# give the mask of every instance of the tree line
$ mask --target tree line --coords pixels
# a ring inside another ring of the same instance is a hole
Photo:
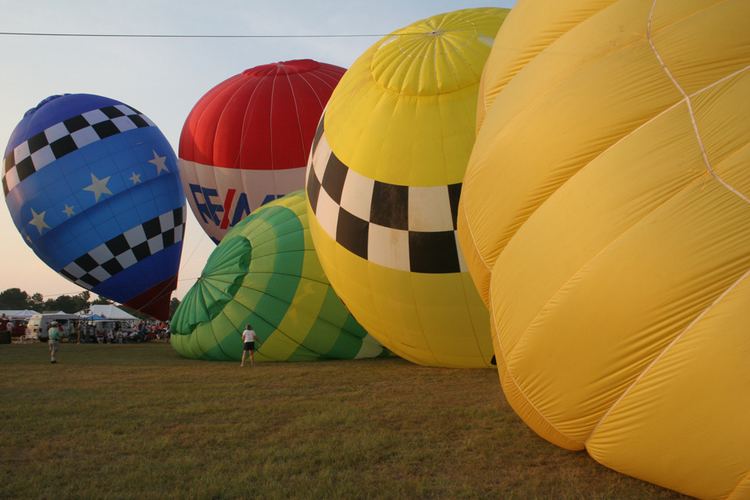
[[[19,310],[30,309],[39,312],[53,312],[62,311],[68,313],[75,313],[87,309],[92,305],[102,304],[106,305],[114,303],[110,300],[100,297],[91,300],[91,293],[87,290],[75,295],[62,295],[45,299],[43,295],[39,293],[30,294],[18,288],[10,288],[0,292],[0,310]],[[122,305],[116,306],[144,320],[149,318],[140,313]],[[170,304],[170,318],[180,303],[178,299],[172,298]]]

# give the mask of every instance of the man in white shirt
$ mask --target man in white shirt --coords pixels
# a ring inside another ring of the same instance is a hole
[[[254,365],[254,358],[255,342],[257,337],[256,333],[252,328],[250,324],[248,323],[245,330],[242,332],[243,350],[242,356],[241,367],[244,367],[246,354],[249,352],[250,360],[250,366],[253,367]]]

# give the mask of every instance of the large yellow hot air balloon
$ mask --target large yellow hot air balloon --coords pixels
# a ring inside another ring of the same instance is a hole
[[[455,224],[462,179],[475,136],[474,123],[479,79],[495,35],[508,10],[485,8],[457,11],[422,20],[387,36],[368,49],[348,70],[333,93],[313,144],[307,183],[310,206],[310,228],[320,261],[336,292],[369,333],[396,354],[417,363],[438,366],[469,367],[489,366],[492,356],[487,310],[477,295],[457,247]]]
[[[480,107],[486,111],[466,175],[459,214],[459,237],[472,274],[490,308],[494,344],[504,392],[520,416],[539,434],[562,447],[587,450],[596,460],[617,470],[694,496],[712,498],[750,498],[750,487],[750,147],[750,3],[744,0],[675,2],[574,0],[566,3],[551,1],[519,2],[499,34],[485,73]]]

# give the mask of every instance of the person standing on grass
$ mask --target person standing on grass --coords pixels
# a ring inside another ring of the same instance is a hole
[[[250,323],[248,323],[245,330],[242,332],[243,350],[242,356],[241,367],[244,367],[246,354],[249,352],[250,362],[250,366],[253,367],[254,365],[254,357],[255,343],[257,336]]]
[[[56,354],[58,350],[60,338],[60,332],[58,328],[58,323],[54,320],[50,325],[48,332],[48,342],[50,354],[50,362],[54,364],[58,361],[56,361]]]

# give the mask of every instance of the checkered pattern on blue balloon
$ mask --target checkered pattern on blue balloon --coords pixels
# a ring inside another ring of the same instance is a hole
[[[121,302],[176,274],[181,251],[184,226],[184,199],[174,152],[165,137],[147,117],[130,106],[108,98],[83,94],[73,94],[48,99],[27,114],[15,130],[5,151],[3,184],[7,203],[16,227],[33,250],[52,268],[82,286]],[[109,272],[95,271],[100,279],[77,274],[76,260],[127,234],[135,234],[147,224],[149,228],[168,213],[174,224],[159,234],[160,244],[151,239],[148,253],[138,251],[139,259],[121,258],[126,265],[108,265]]]

